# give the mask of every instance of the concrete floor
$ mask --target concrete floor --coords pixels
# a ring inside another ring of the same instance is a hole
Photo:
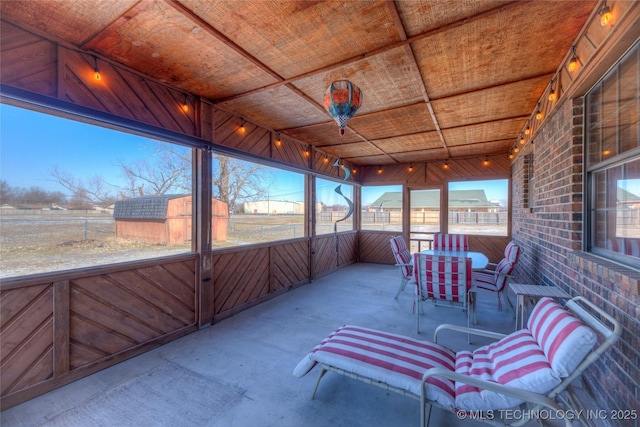
[[[467,324],[463,311],[426,304],[421,323],[421,334],[415,334],[415,318],[412,313],[413,289],[409,285],[396,301],[393,297],[399,284],[399,272],[392,266],[360,263],[353,265],[175,341],[2,412],[0,418],[1,426],[156,426],[287,427],[366,426],[419,426],[419,401],[332,373],[324,376],[314,401],[310,398],[318,373],[317,368],[301,379],[293,378],[292,371],[303,356],[331,331],[342,324],[352,324],[432,340],[434,327],[442,323]],[[478,296],[478,327],[503,332],[512,332],[515,322],[510,311],[497,312],[495,295],[484,293]],[[434,407],[430,426],[485,425],[476,421],[460,420],[451,412]],[[440,337],[440,342],[456,350],[476,347],[490,341],[478,338],[467,345],[467,337],[451,333]]]

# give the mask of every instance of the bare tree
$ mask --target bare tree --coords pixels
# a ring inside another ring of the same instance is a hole
[[[128,163],[120,160],[119,164],[125,181],[125,186],[119,186],[120,194],[126,197],[132,197],[150,195],[160,195],[174,193],[190,193],[192,171],[191,150],[178,150],[175,146],[163,143],[157,147],[149,159],[145,158],[139,159]]]
[[[238,202],[250,201],[268,197],[268,189],[271,181],[266,168],[258,164],[246,162],[222,155],[216,155],[213,160],[214,163],[212,181],[214,197],[228,204],[230,214]]]
[[[95,175],[86,180],[78,179],[68,172],[62,171],[55,165],[50,174],[53,180],[72,193],[71,197],[76,204],[84,206],[101,205],[107,205],[113,202],[113,197],[111,194],[111,185],[105,182],[102,177]]]

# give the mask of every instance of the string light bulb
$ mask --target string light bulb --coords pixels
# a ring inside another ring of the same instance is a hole
[[[518,153],[520,150],[517,146],[515,146],[513,151],[516,153]]]
[[[189,106],[187,100],[187,95],[185,94],[182,102],[180,106],[180,107],[186,114],[189,110]]]
[[[382,170],[381,166],[379,166],[377,172],[378,174],[382,174]]]
[[[554,89],[552,88],[549,94],[548,99],[548,100],[552,102],[556,100],[557,96]]]
[[[543,114],[541,110],[539,108],[536,113],[536,118],[537,120],[541,120],[543,118]]]
[[[241,124],[239,128],[239,131],[244,134],[246,129],[245,126],[245,119],[241,119]]]
[[[281,142],[280,135],[278,132],[276,135],[275,144],[277,147],[281,146]]]
[[[569,72],[573,72],[577,69],[579,64],[578,59],[575,52],[575,46],[572,46],[571,50],[572,52],[572,56],[570,61],[567,67],[569,71]]]
[[[409,172],[413,172],[413,166],[411,163],[408,169]]]
[[[446,159],[443,165],[443,169],[449,169],[449,165],[447,160]]]
[[[525,136],[521,136],[520,140],[520,144],[523,145],[524,145],[526,141],[524,137]]]
[[[483,163],[484,166],[488,166],[489,164],[488,156],[485,156],[485,159]]]
[[[605,27],[609,24],[613,16],[611,10],[611,9],[607,4],[606,6],[606,1],[605,1],[602,8],[599,13],[600,13],[600,22],[601,26]]]
[[[514,157],[514,156],[513,152],[510,152],[508,156],[510,158],[508,159],[513,159]]]
[[[531,127],[527,126],[524,131],[525,136],[526,135],[529,135],[531,132],[530,128]]]
[[[101,80],[101,75],[100,71],[98,67],[98,59],[95,55],[94,58],[94,65],[93,76],[96,81],[97,81]]]

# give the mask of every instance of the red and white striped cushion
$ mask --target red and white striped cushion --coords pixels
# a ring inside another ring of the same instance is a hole
[[[509,242],[505,248],[504,254],[504,258],[511,263],[515,265],[517,262],[519,257],[520,251],[520,247],[515,243],[511,241],[512,242]]]
[[[457,352],[455,369],[457,373],[517,388],[539,393],[546,393],[560,383],[560,379],[553,372],[544,353],[528,330],[524,329],[513,333],[497,342],[477,349],[473,352],[467,351]],[[457,381],[455,387],[456,393],[455,404],[456,408],[466,410],[476,410],[503,409],[510,408],[522,403],[522,400],[464,384]]]
[[[463,234],[456,234],[434,233],[433,238],[433,249],[461,251],[468,251],[468,236]]]
[[[511,263],[504,259],[497,265],[495,270],[496,274],[477,271],[472,272],[472,278],[476,286],[482,289],[487,289],[496,292],[503,290],[507,282],[507,275],[511,274],[515,266],[516,265]]]
[[[466,296],[468,291],[471,287],[471,278],[472,271],[470,258],[447,256],[424,254],[415,253],[414,256],[414,277],[418,286],[418,295],[425,291],[427,297],[443,300],[459,302],[466,301]]]
[[[425,371],[434,367],[444,367],[450,370],[454,369],[455,353],[447,348],[435,343],[417,340],[403,336],[360,327],[347,325],[339,328],[331,334],[310,352],[294,369],[294,376],[300,377],[306,374],[318,363],[335,367],[412,393],[421,396],[421,380]],[[427,398],[450,407],[454,402],[454,386],[452,381],[436,377],[427,380]]]
[[[396,236],[398,237],[391,238],[390,242],[395,259],[397,264],[412,264],[412,258],[409,250],[404,239],[400,236]],[[401,267],[402,273],[404,277],[409,277],[413,274],[413,269],[411,265],[403,265]]]
[[[544,352],[550,363],[552,369],[561,377],[567,377],[588,354],[596,343],[596,335],[592,330],[576,317],[572,315],[551,298],[546,297],[540,299],[534,308],[527,323],[527,327]]]

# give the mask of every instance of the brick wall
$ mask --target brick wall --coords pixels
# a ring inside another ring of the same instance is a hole
[[[587,409],[637,409],[640,415],[640,272],[621,266],[582,252],[583,150],[583,99],[566,100],[549,118],[531,142],[526,146],[512,164],[512,238],[522,247],[523,252],[515,272],[517,282],[558,286],[573,295],[583,295],[614,316],[623,326],[622,336],[618,343],[585,372],[584,377],[587,387],[601,407]],[[628,422],[607,421],[613,425],[638,426],[638,419]],[[533,160],[533,180],[529,176],[531,169],[527,162]]]

